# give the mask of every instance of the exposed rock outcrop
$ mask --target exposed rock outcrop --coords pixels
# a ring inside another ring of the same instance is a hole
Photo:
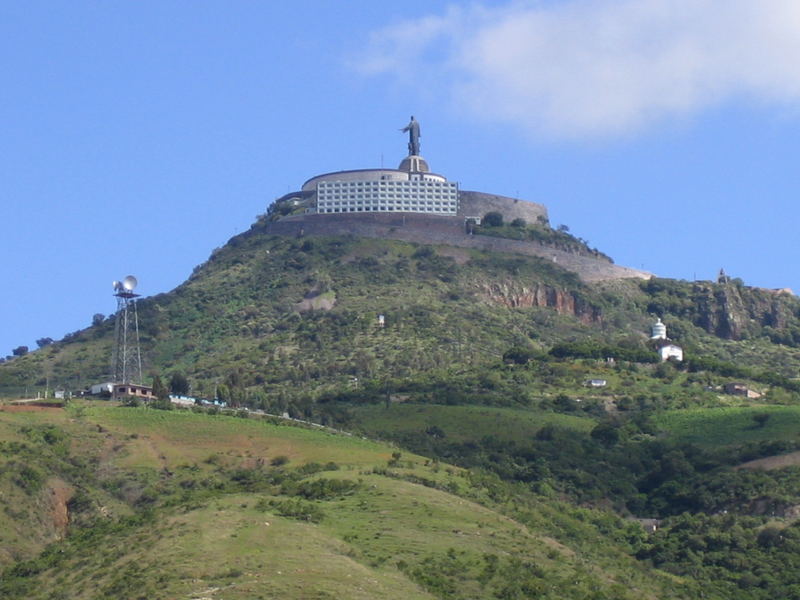
[[[546,307],[551,308],[560,314],[573,316],[587,324],[599,321],[601,317],[600,309],[585,301],[578,293],[555,288],[551,286],[536,283],[527,285],[512,281],[504,282],[487,282],[479,285],[479,296],[490,302],[504,305],[513,308]]]
[[[792,296],[785,294],[777,294],[755,288],[750,288],[730,283],[721,285],[705,284],[696,284],[693,289],[693,294],[697,312],[695,319],[695,324],[707,331],[725,339],[741,339],[749,334],[756,333],[753,329],[767,326],[776,329],[783,329],[794,318],[790,304]]]

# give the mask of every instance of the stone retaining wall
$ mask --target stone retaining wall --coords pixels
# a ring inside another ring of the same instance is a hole
[[[536,223],[539,217],[548,218],[547,208],[543,205],[527,201],[486,193],[470,191],[459,191],[459,216],[475,216],[482,217],[488,212],[498,212],[503,215],[504,221],[509,222],[517,218],[523,219],[530,224]]]
[[[571,253],[555,249],[534,241],[523,241],[467,234],[464,225],[464,217],[453,217],[426,215],[411,213],[381,213],[361,214],[351,213],[347,214],[306,215],[289,217],[263,225],[263,231],[268,234],[292,236],[311,235],[350,235],[374,238],[386,238],[425,244],[438,244],[541,257],[579,275],[582,280],[588,282],[627,278],[649,279],[653,274],[635,269],[616,265],[606,259]],[[532,213],[527,212],[528,217],[520,216],[528,221]]]

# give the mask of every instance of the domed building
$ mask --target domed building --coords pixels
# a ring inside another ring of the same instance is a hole
[[[652,324],[650,340],[667,340],[667,331],[666,327],[663,323],[659,317],[654,325]]]
[[[318,214],[373,212],[412,212],[450,216],[458,215],[458,184],[447,180],[444,176],[431,173],[425,160],[419,156],[409,156],[402,161],[398,169],[366,169],[336,172],[315,176],[304,183],[300,191],[311,194],[314,201],[310,209]]]
[[[660,358],[662,362],[671,359],[679,362],[683,361],[683,349],[668,339],[667,334],[667,329],[665,324],[658,318],[651,328],[651,334],[650,339],[655,345]]]

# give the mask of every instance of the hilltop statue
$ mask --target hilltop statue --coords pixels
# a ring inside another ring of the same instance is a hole
[[[419,140],[420,136],[420,126],[412,114],[409,124],[400,131],[409,133],[409,142],[408,144],[409,156],[418,156],[420,153],[420,144]]]

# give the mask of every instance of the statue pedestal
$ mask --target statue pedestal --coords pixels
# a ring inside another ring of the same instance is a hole
[[[426,173],[431,172],[425,159],[418,155],[410,155],[403,159],[398,168],[399,170],[414,173]]]

